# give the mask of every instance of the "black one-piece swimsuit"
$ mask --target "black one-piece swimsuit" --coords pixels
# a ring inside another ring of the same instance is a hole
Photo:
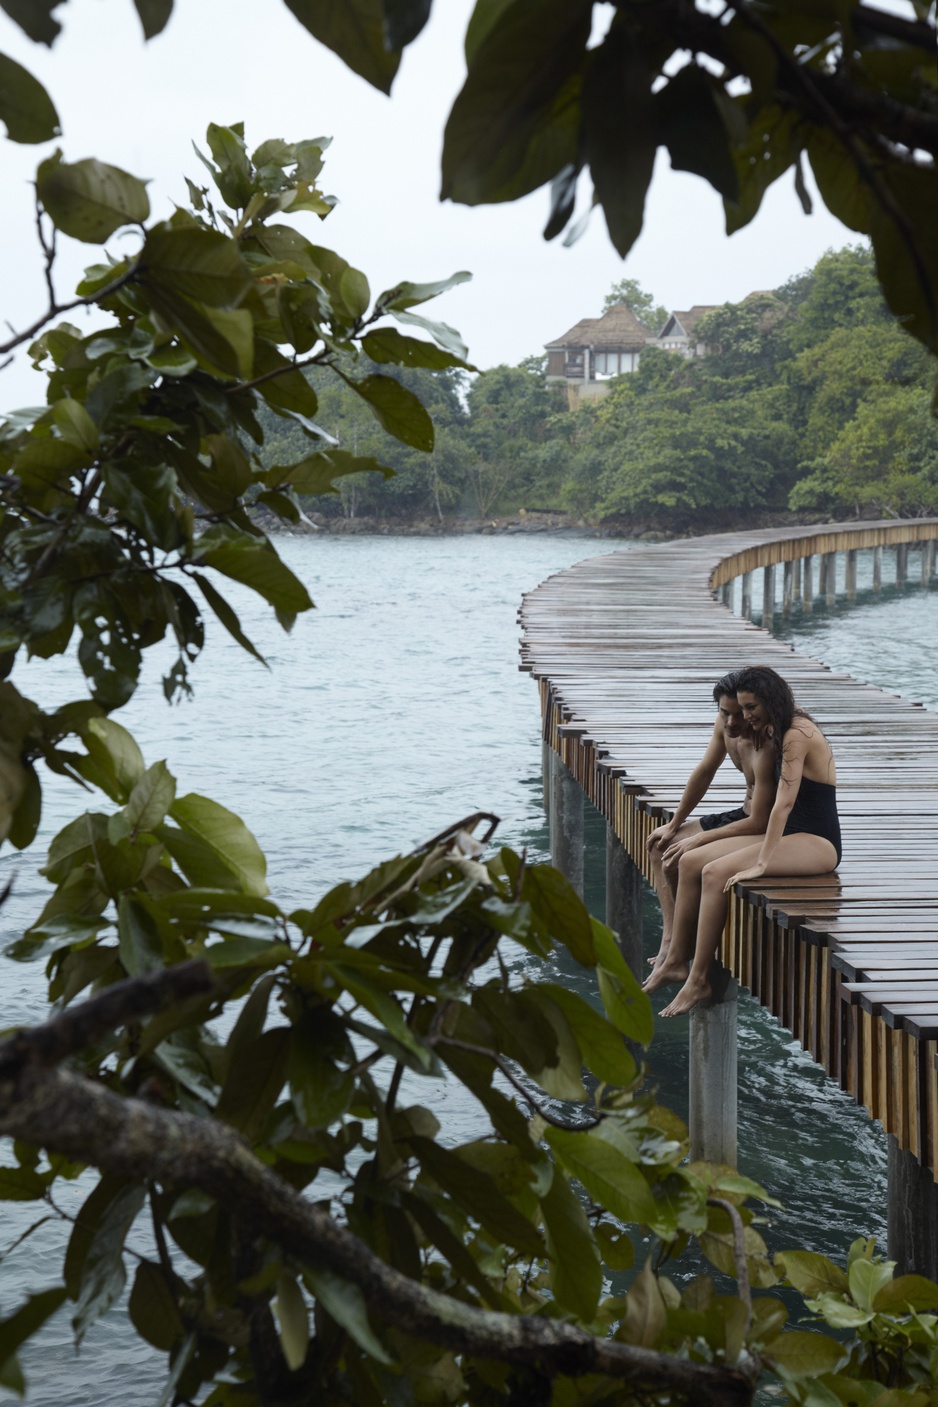
[[[835,848],[838,865],[842,856],[841,832],[836,802],[836,788],[833,784],[814,781],[802,776],[798,793],[785,825],[784,834],[805,833],[817,835],[830,841]]]

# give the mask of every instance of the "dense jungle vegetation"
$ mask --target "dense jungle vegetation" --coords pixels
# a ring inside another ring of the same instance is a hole
[[[810,516],[905,516],[938,511],[938,426],[931,414],[934,362],[926,348],[906,335],[883,301],[869,251],[860,245],[826,253],[815,266],[780,287],[719,308],[697,324],[696,335],[711,351],[693,360],[652,346],[643,354],[638,372],[614,379],[607,397],[570,412],[564,386],[546,382],[544,357],[532,356],[513,367],[502,364],[475,377],[459,370],[392,369],[421,398],[432,414],[438,433],[429,455],[395,441],[377,425],[367,406],[340,381],[318,374],[319,422],[350,452],[373,457],[395,470],[392,479],[364,473],[343,479],[339,496],[316,509],[339,517],[402,520],[488,517],[546,510],[638,532],[648,528],[683,531],[794,510]],[[271,463],[294,454],[301,433],[270,421],[266,451]],[[653,298],[626,279],[638,316],[661,312]]]

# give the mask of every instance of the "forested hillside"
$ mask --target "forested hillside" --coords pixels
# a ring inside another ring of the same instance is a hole
[[[337,498],[315,501],[316,512],[339,517],[437,521],[548,511],[631,531],[698,531],[794,510],[809,516],[905,516],[938,511],[938,425],[931,414],[935,361],[922,345],[906,335],[884,305],[867,249],[850,247],[824,255],[814,268],[778,288],[717,309],[698,324],[695,332],[710,354],[689,360],[676,353],[649,347],[636,373],[615,378],[606,397],[570,411],[564,386],[547,383],[541,356],[472,376],[460,370],[393,369],[428,405],[436,426],[436,446],[429,454],[400,445],[382,430],[361,400],[340,383],[320,386],[319,422],[347,451],[372,457],[396,471],[391,479],[372,473],[345,478]],[[279,422],[269,427],[270,463],[296,453]],[[650,308],[655,299],[634,289]]]

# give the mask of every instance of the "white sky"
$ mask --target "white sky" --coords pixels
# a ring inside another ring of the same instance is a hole
[[[470,209],[438,201],[440,153],[444,121],[464,74],[461,41],[472,0],[437,0],[431,23],[406,54],[390,100],[373,89],[310,36],[279,1],[179,0],[166,32],[145,46],[132,0],[71,0],[58,11],[64,29],[52,51],[34,45],[0,12],[0,49],[22,63],[46,85],[60,113],[64,135],[60,142],[28,148],[0,139],[4,174],[2,318],[18,328],[29,324],[45,306],[41,256],[35,238],[31,181],[37,163],[59,144],[70,161],[93,155],[152,181],[149,198],[157,217],[185,200],[184,174],[202,184],[207,175],[192,150],[210,122],[244,121],[249,148],[273,136],[294,140],[328,134],[334,138],[321,181],[341,202],[322,226],[313,215],[302,217],[309,237],[334,248],[368,275],[374,294],[403,278],[426,282],[468,268],[475,277],[425,308],[462,331],[474,362],[482,368],[534,354],[584,316],[597,316],[612,282],[632,276],[670,308],[740,299],[752,290],[772,288],[813,263],[821,253],[855,238],[816,202],[813,217],[802,214],[788,174],[770,190],[757,220],[728,240],[719,199],[700,179],[672,171],[660,152],[641,237],[624,263],[614,252],[598,210],[585,236],[571,249],[541,239],[548,201],[546,189],[512,205]],[[44,388],[23,354],[0,377],[0,409],[42,401]],[[96,248],[62,240],[56,280],[60,302],[71,292],[83,267],[98,257]],[[583,178],[581,204],[592,192]]]

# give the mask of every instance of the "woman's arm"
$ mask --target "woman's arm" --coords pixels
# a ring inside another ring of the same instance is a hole
[[[726,838],[765,835],[776,794],[774,770],[774,751],[770,748],[764,747],[758,751],[753,748],[751,809],[747,816],[723,826],[700,832],[673,842],[663,855],[665,863],[670,863],[678,859],[686,851]]]
[[[730,892],[734,884],[757,879],[768,872],[775,851],[784,833],[786,823],[799,792],[810,739],[807,733],[800,728],[792,728],[787,732],[783,741],[781,774],[760,853],[755,865],[732,876],[724,887],[724,892]]]

